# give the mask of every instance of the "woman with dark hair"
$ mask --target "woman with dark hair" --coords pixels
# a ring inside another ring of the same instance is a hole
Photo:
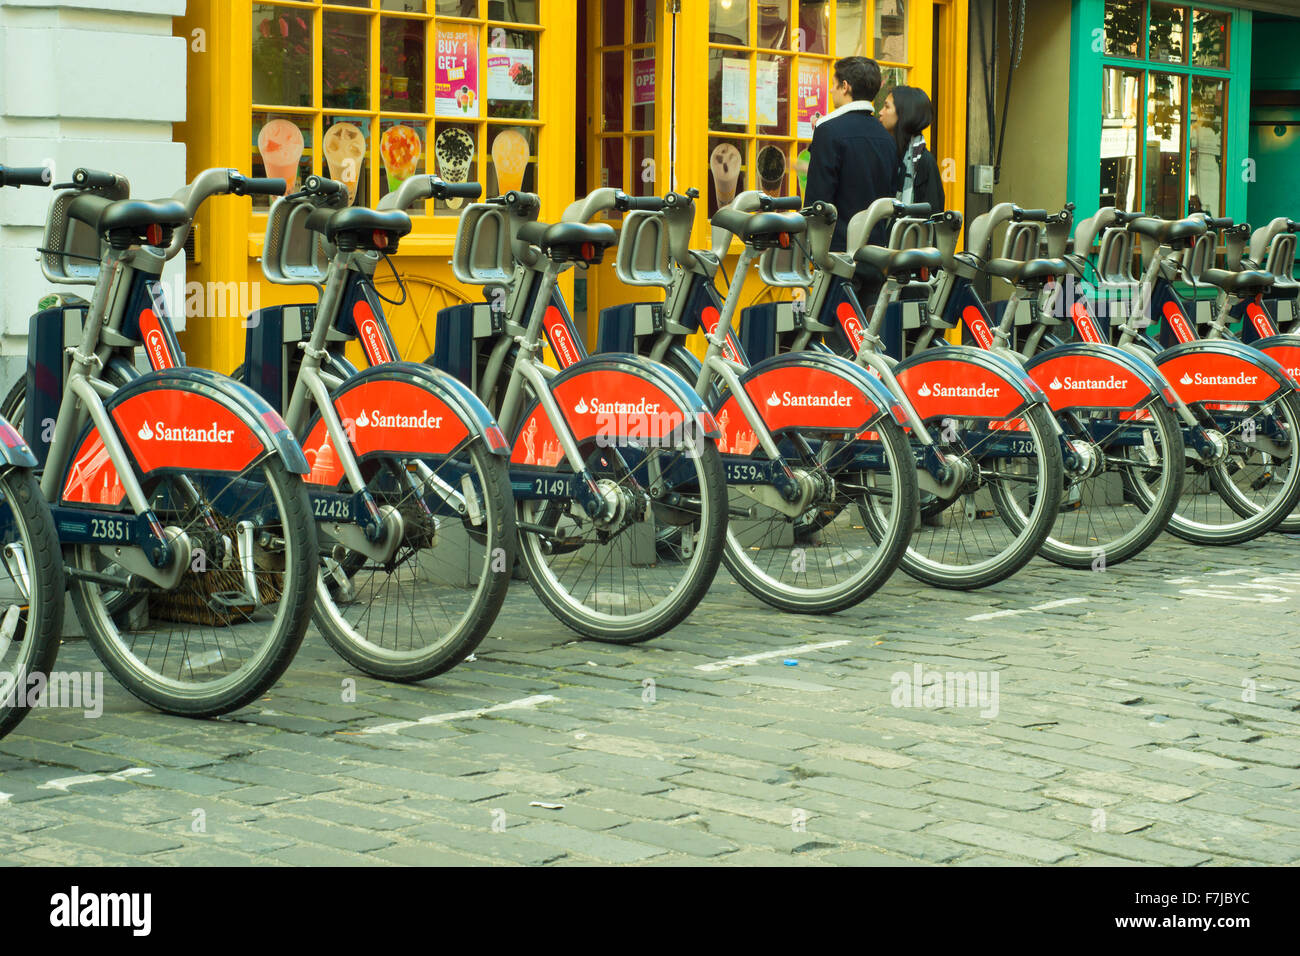
[[[926,147],[922,132],[932,124],[932,109],[930,100],[922,89],[897,85],[886,98],[879,115],[880,122],[895,140],[903,185],[898,197],[903,203],[928,202],[933,213],[943,211],[946,203],[939,169],[936,160]]]

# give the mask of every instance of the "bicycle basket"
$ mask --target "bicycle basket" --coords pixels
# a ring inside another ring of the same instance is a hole
[[[329,262],[336,250],[322,233],[306,228],[306,220],[316,208],[311,204],[303,202],[290,203],[281,197],[275,201],[269,213],[262,257],[262,269],[269,281],[279,284],[302,285],[323,285],[327,276]]]
[[[55,195],[51,201],[42,245],[41,262],[42,272],[50,282],[65,284],[93,284],[98,280],[102,256],[107,246],[90,226],[68,216],[68,208],[79,193],[72,190],[64,190]]]
[[[452,263],[453,273],[458,280],[468,284],[485,285],[509,283],[516,265],[511,249],[511,233],[508,213],[504,207],[492,204],[478,203],[467,206],[459,221],[454,245]]]
[[[620,281],[626,285],[670,287],[673,281],[667,226],[662,213],[643,211],[628,213],[621,227],[615,261],[616,273]]]

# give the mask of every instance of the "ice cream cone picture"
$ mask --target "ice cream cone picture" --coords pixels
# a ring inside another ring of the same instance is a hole
[[[359,127],[351,123],[337,123],[329,128],[324,134],[323,145],[324,156],[329,170],[330,178],[345,184],[349,194],[349,204],[355,202],[361,168],[366,152],[366,140]]]
[[[529,146],[527,140],[523,134],[513,129],[507,129],[500,132],[496,137],[491,148],[491,154],[496,171],[498,195],[503,195],[513,190],[517,191],[522,189],[523,180],[529,157]]]
[[[742,158],[738,149],[732,143],[721,143],[711,152],[709,165],[713,176],[718,206],[723,206],[731,202],[734,197],[739,176]]]
[[[464,129],[445,129],[435,138],[435,156],[440,175],[443,180],[450,183],[462,183],[467,181],[474,154],[474,140]],[[463,201],[459,196],[445,200],[449,209],[458,209]]]
[[[304,149],[304,139],[301,131],[295,123],[284,119],[273,119],[262,126],[257,139],[258,148],[268,178],[283,178],[287,185],[286,194],[295,192],[300,162]]]
[[[380,154],[387,173],[389,191],[396,191],[404,181],[414,174],[423,153],[423,146],[417,133],[410,127],[398,124],[391,127],[381,135],[380,146]]]
[[[763,191],[774,196],[778,195],[785,179],[787,165],[786,156],[783,150],[776,146],[768,145],[759,150],[756,163],[760,185]]]

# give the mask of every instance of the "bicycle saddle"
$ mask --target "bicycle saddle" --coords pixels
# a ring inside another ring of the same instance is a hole
[[[114,230],[125,229],[136,230],[153,225],[177,227],[184,225],[189,219],[188,211],[181,202],[174,200],[144,201],[140,200],[113,200],[97,194],[83,194],[72,200],[68,207],[69,217],[92,227],[102,236]]]
[[[589,243],[602,249],[615,245],[617,241],[617,234],[610,225],[603,223],[592,224],[569,222],[550,224],[535,221],[521,225],[518,230],[519,238],[546,251],[558,247],[574,248]]]
[[[797,212],[762,212],[753,214],[730,208],[718,209],[711,220],[712,225],[720,227],[747,242],[772,238],[782,233],[794,235],[803,234],[807,227],[807,220]]]
[[[1146,236],[1162,244],[1183,239],[1197,238],[1207,232],[1207,223],[1201,218],[1188,218],[1170,221],[1147,217],[1143,217],[1132,221],[1128,225],[1128,229],[1135,233]]]
[[[1018,283],[1061,276],[1070,271],[1066,262],[1060,258],[1039,258],[1024,260],[1001,258],[995,258],[988,261],[985,268],[988,274],[1009,280],[1014,283]]]
[[[909,274],[919,273],[921,269],[938,270],[942,264],[942,253],[936,248],[914,248],[898,250],[880,246],[867,245],[859,248],[854,255],[856,261],[873,266],[886,275]]]
[[[1245,296],[1264,291],[1272,287],[1276,278],[1269,272],[1257,270],[1232,271],[1210,267],[1201,274],[1200,279],[1231,294]]]
[[[401,211],[380,212],[364,207],[352,207],[336,209],[326,207],[314,210],[306,219],[307,228],[324,234],[331,242],[339,233],[367,233],[377,231],[395,234],[398,239],[406,235],[413,229],[409,215]]]

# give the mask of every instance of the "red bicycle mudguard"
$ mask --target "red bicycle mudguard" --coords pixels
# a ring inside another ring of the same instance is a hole
[[[1114,409],[1131,410],[1145,404],[1156,395],[1171,407],[1175,404],[1173,393],[1155,369],[1118,348],[1104,344],[1076,343],[1051,349],[1033,356],[1026,364],[1026,370],[1045,393],[1053,412],[1076,409]]]
[[[279,454],[289,471],[305,475],[307,468],[300,448],[280,416],[255,393],[236,382],[206,370],[185,367],[152,372],[123,386],[104,405],[128,453],[133,457],[139,480],[163,470],[238,474],[268,451]],[[66,503],[117,506],[125,499],[124,487],[97,428],[91,423],[85,431],[63,477],[61,500]]]
[[[700,399],[681,378],[665,367],[630,355],[607,354],[584,359],[551,380],[551,390],[578,445],[591,440],[633,440],[653,443],[671,441],[690,421],[707,438],[718,439],[718,425]],[[523,417],[512,441],[511,464],[551,468],[563,460],[563,450],[554,427],[541,404],[536,402]]]
[[[884,414],[892,414],[901,425],[904,419],[902,409],[881,383],[858,366],[841,357],[819,352],[792,352],[766,359],[747,370],[739,379],[757,409],[768,432],[775,435],[790,428],[841,433],[860,433]],[[728,395],[714,414],[722,434],[718,447],[724,454],[749,455],[758,444],[755,428],[747,419],[734,395]]]
[[[1276,334],[1250,343],[1253,348],[1257,349],[1277,362],[1291,379],[1300,387],[1300,335],[1290,334]]]
[[[1281,392],[1295,387],[1295,383],[1278,361],[1256,349],[1234,341],[1215,339],[1184,343],[1157,353],[1154,357],[1157,367],[1181,399],[1188,404],[1206,401],[1253,404],[1268,401]]]
[[[963,418],[999,420],[1014,419],[1034,402],[1048,402],[1044,392],[1029,375],[1006,360],[984,350],[965,346],[947,346],[929,349],[906,359],[895,367],[895,375],[920,419]]]
[[[504,454],[507,446],[503,435],[484,407],[457,381],[427,366],[401,361],[370,368],[347,380],[332,394],[335,410],[348,435],[353,453],[359,461],[374,455],[409,457],[430,457],[450,454],[473,433],[482,437],[491,453]],[[310,484],[335,488],[345,479],[342,463],[333,447],[323,420],[317,415],[309,422],[303,446],[311,470],[305,481]]]

